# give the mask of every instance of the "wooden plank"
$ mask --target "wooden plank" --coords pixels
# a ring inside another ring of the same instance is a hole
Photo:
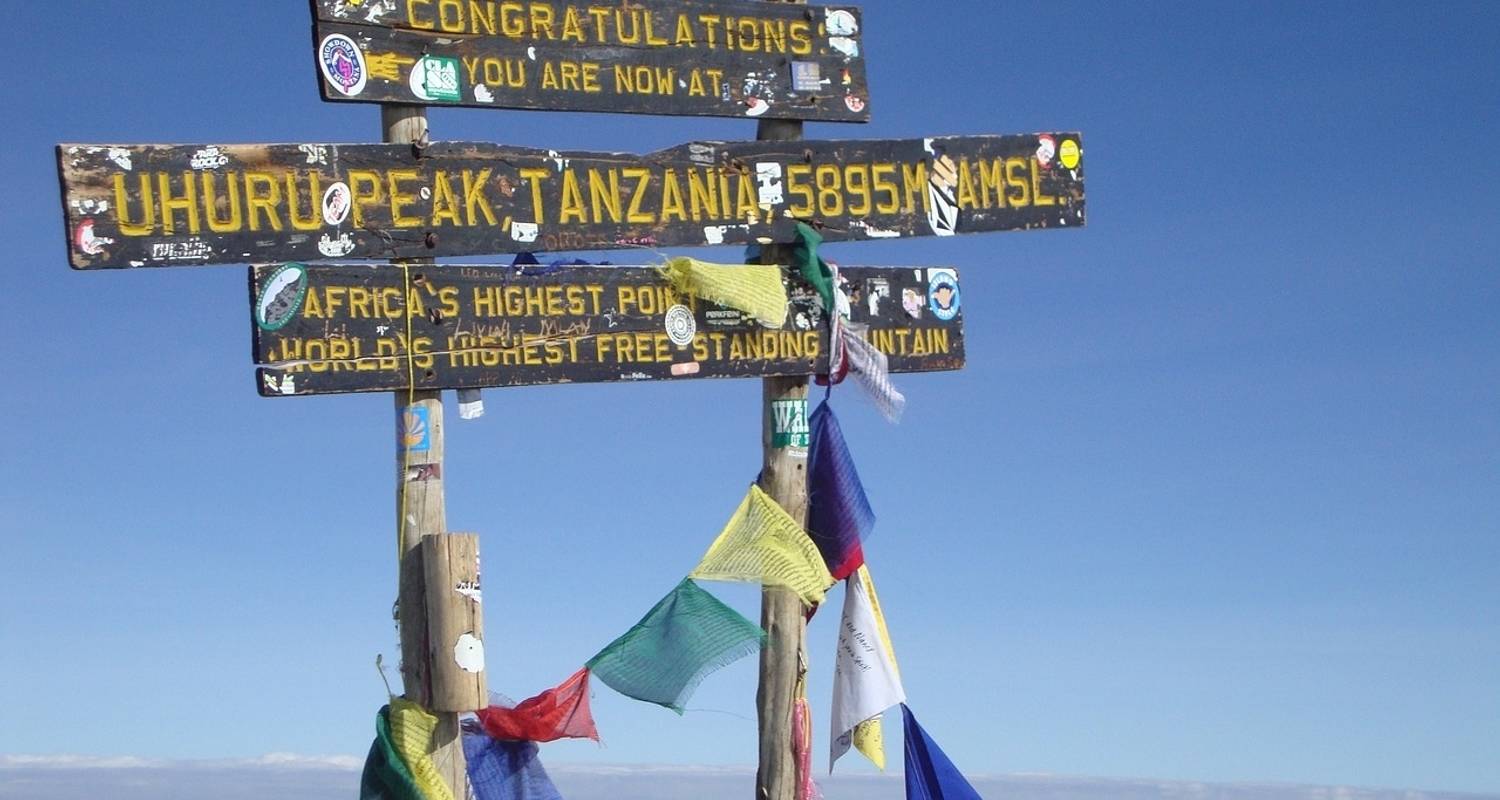
[[[472,712],[489,706],[485,671],[483,622],[479,564],[479,536],[471,533],[440,533],[422,536],[419,546],[424,573],[425,611],[428,620],[426,658],[431,668],[428,710],[439,712]],[[407,470],[419,474],[406,480],[421,480],[421,468]]]
[[[609,5],[537,1],[531,2],[388,0],[351,5],[347,0],[313,0],[316,74],[325,100],[645,114],[788,118],[851,122],[868,122],[870,111],[859,9],[852,7],[815,7],[749,2],[693,2],[658,0]]]
[[[796,219],[820,225],[829,241],[1079,226],[1086,220],[1079,134],[1055,133],[900,140],[690,143],[648,155],[553,151],[479,143],[450,142],[427,145],[351,144],[58,146],[70,262],[79,269],[355,258],[400,258],[794,241]]]
[[[409,378],[406,341],[413,341],[410,378],[418,390],[690,378],[807,375],[826,369],[826,326],[816,293],[798,278],[784,277],[790,297],[789,320],[781,330],[768,329],[737,311],[691,297],[679,297],[653,267],[564,267],[533,274],[510,267],[455,265],[410,267],[410,339],[402,295],[406,280],[401,267],[375,264],[293,265],[254,266],[250,271],[253,347],[258,389],[264,397],[407,389]],[[840,270],[852,304],[852,322],[869,326],[868,339],[888,355],[892,372],[956,370],[964,364],[962,317],[956,271],[947,268],[851,267]]]

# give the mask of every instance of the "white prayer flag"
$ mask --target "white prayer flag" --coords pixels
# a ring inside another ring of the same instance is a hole
[[[859,724],[906,700],[899,676],[886,648],[868,596],[856,574],[845,581],[845,600],[838,644],[833,689],[830,773],[835,762],[850,749],[853,729]]]

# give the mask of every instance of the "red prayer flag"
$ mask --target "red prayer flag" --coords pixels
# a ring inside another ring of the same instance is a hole
[[[544,742],[565,738],[585,738],[599,741],[599,736],[590,712],[589,701],[589,672],[584,667],[557,687],[549,689],[510,708],[491,706],[477,712],[477,716],[487,734],[496,739]]]

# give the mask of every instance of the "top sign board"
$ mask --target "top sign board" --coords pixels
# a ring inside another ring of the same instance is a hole
[[[61,145],[58,154],[71,262],[78,269],[358,258],[411,258],[512,253],[795,242],[798,220],[821,226],[825,241],[960,234],[1084,225],[1085,217],[1082,151],[1078,133],[1060,133],[866,141],[694,142],[650,154],[563,152],[472,142],[436,142],[419,150],[399,144],[149,145]]]
[[[545,0],[502,2],[496,0],[313,0],[315,57],[324,99],[335,101],[679,115],[783,118],[864,123],[869,117],[860,11],[852,8],[732,0],[728,3],[663,0],[608,4]]]

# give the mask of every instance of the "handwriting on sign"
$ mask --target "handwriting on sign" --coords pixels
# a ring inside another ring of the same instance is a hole
[[[826,363],[826,320],[815,291],[787,275],[789,315],[782,329],[768,329],[744,313],[677,292],[653,267],[580,267],[534,276],[503,267],[431,266],[411,275],[392,265],[304,266],[296,263],[252,269],[254,348],[257,363],[262,364],[260,390],[267,395],[386,390],[414,383],[421,388],[468,388],[549,383],[813,373]],[[889,357],[893,372],[959,369],[963,360],[961,317],[957,302],[957,276],[952,270],[933,268],[847,268],[841,271],[855,323],[865,325],[864,337]]]

